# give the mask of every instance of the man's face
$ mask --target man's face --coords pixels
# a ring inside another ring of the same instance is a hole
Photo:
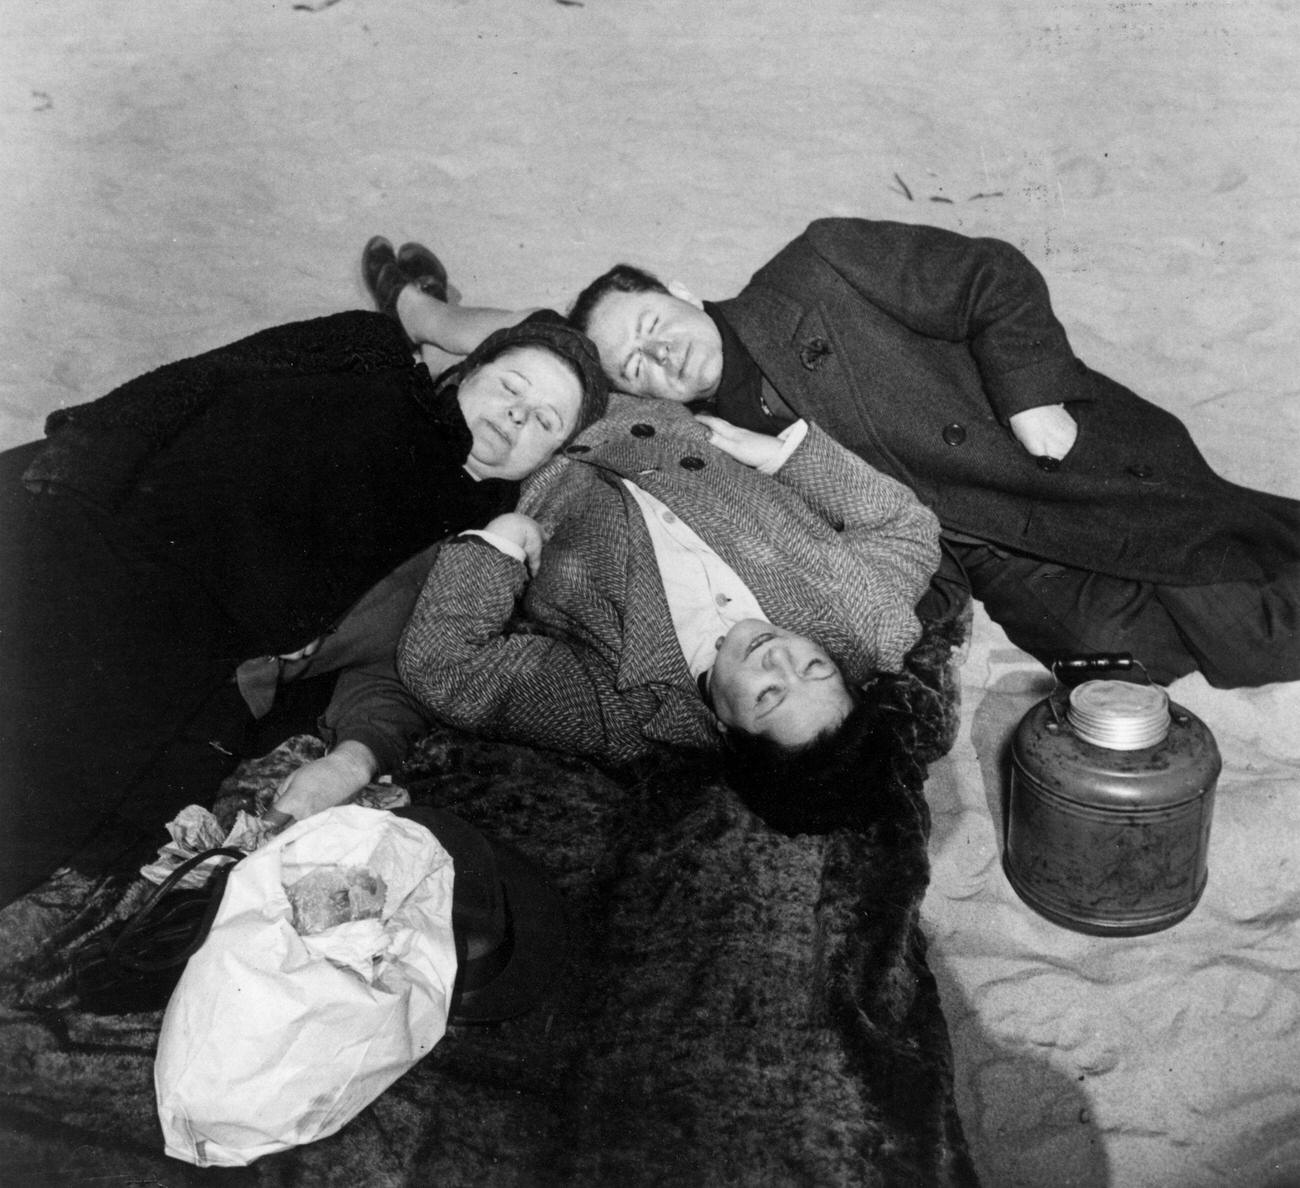
[[[721,641],[708,686],[716,713],[724,726],[767,738],[785,746],[799,746],[842,723],[855,704],[838,667],[814,640],[785,631],[761,620],[749,619],[736,624]]]
[[[599,352],[604,371],[616,389],[634,395],[687,403],[713,396],[721,380],[723,363],[722,340],[716,324],[686,290],[674,284],[668,293],[653,291],[630,293],[614,291],[599,300],[586,330]]]

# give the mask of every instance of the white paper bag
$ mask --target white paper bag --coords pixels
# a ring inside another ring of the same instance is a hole
[[[209,936],[186,966],[164,1016],[155,1062],[155,1088],[167,1155],[201,1166],[245,1166],[257,1158],[333,1134],[436,1045],[445,1031],[456,964],[452,925],[453,860],[426,827],[384,811],[344,805],[299,822],[233,868]],[[305,938],[296,933],[286,887],[318,866],[362,866],[382,877],[387,888],[380,920],[357,920]]]

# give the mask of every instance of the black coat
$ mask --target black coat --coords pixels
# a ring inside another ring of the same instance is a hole
[[[0,809],[0,903],[45,873],[110,811],[128,811],[159,835],[167,817],[192,800],[210,801],[237,732],[249,720],[232,678],[246,658],[294,652],[328,629],[376,582],[426,546],[513,506],[517,486],[497,480],[476,483],[463,469],[471,441],[452,392],[439,392],[394,323],[376,314],[356,312],[280,327],[140,377],[98,401],[52,416],[50,439],[0,454]]]
[[[944,527],[1052,561],[1125,578],[1184,585],[1266,577],[1300,558],[1300,502],[1233,485],[1213,472],[1178,419],[1078,361],[1051,307],[1045,281],[1019,250],[994,239],[974,239],[930,227],[851,219],[823,219],[815,223],[756,273],[740,295],[717,306],[785,403],[882,470],[907,484],[935,511]],[[1055,473],[1041,470],[1006,427],[1009,417],[1027,408],[1063,402],[1079,424],[1078,441]]]
[[[281,326],[133,380],[100,400],[50,417],[51,443],[25,473],[28,489],[77,494],[113,514],[115,523],[192,577],[231,619],[231,654],[242,657],[296,651],[336,621],[369,587],[415,553],[450,533],[476,526],[513,505],[518,485],[497,480],[476,481],[463,470],[471,439],[450,389],[439,392],[393,320],[359,310]]]

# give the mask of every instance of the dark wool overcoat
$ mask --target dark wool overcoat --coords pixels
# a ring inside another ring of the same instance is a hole
[[[760,269],[737,297],[717,304],[781,400],[877,467],[910,486],[937,514],[944,528],[1067,565],[1121,577],[1178,585],[1265,578],[1300,558],[1300,502],[1234,485],[1213,472],[1177,418],[1078,361],[1053,313],[1044,279],[1018,249],[997,240],[971,238],[925,226],[835,218],[819,220]],[[1008,418],[1024,409],[1063,401],[1080,426],[1076,443],[1056,472],[1042,471],[1007,428]]]
[[[476,525],[513,504],[519,485],[495,480],[477,482],[462,470],[472,440],[451,391],[438,389],[395,322],[374,312],[352,311],[271,328],[202,355],[163,366],[93,402],[52,415],[48,442],[23,475],[29,492],[72,497],[107,514],[101,530],[131,536],[152,559],[174,566],[195,582],[228,619],[228,640],[234,659],[298,649],[335,623],[364,592],[401,563],[447,533]]]
[[[248,713],[232,683],[237,665],[250,658],[294,651],[331,628],[378,580],[449,532],[480,524],[515,501],[517,483],[475,482],[462,470],[471,439],[453,396],[444,400],[395,323],[375,313],[354,312],[282,326],[138,377],[100,400],[54,415],[49,439],[0,454],[0,810],[0,895],[20,890],[63,858],[109,811],[120,808],[156,829],[189,800],[209,796]]]

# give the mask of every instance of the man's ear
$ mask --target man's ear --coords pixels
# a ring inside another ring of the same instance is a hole
[[[666,287],[670,295],[699,309],[703,310],[703,301],[697,297],[680,281],[674,280],[668,283]]]

